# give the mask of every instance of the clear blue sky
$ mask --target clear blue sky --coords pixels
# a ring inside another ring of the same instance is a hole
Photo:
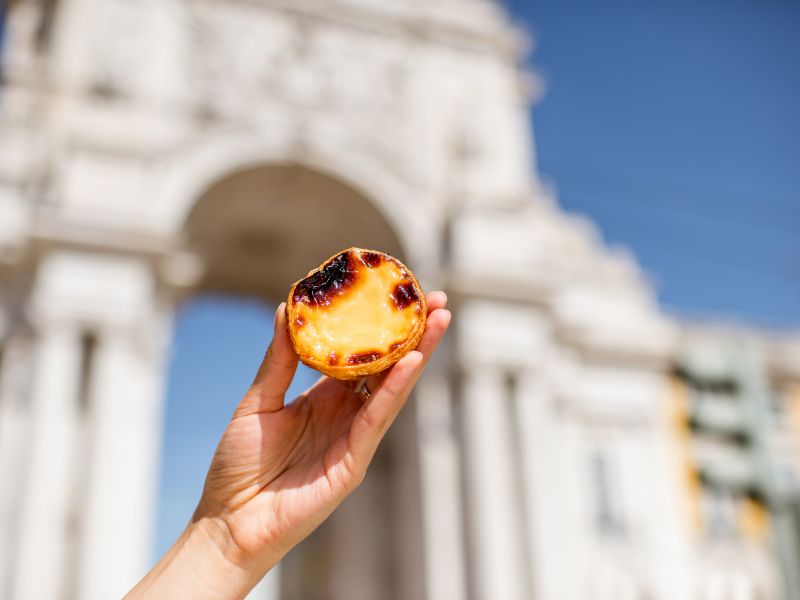
[[[562,207],[590,215],[607,240],[630,247],[655,283],[663,304],[679,313],[726,316],[755,323],[800,326],[800,2],[783,0],[751,1],[572,2],[508,0],[514,16],[534,33],[535,47],[531,63],[546,81],[546,93],[534,112],[539,167],[545,178],[555,183]]]
[[[516,18],[535,31],[536,49],[531,62],[547,81],[547,93],[534,112],[539,169],[559,190],[559,201],[567,210],[585,213],[597,222],[606,240],[631,247],[657,286],[661,300],[669,309],[686,314],[720,315],[757,323],[800,326],[800,3],[773,0],[761,2],[623,3],[526,2],[508,1]],[[214,446],[235,405],[254,373],[271,335],[272,312],[254,302],[205,298],[191,302],[177,320],[168,394],[157,544],[159,554],[177,537],[195,505]],[[297,389],[314,377],[303,369]]]

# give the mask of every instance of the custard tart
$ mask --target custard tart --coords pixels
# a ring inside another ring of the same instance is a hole
[[[427,309],[424,294],[414,274],[399,260],[385,253],[352,247],[336,254],[291,287],[286,306],[287,326],[294,349],[303,363],[331,377],[347,380],[381,372],[391,366],[416,347],[425,329]]]

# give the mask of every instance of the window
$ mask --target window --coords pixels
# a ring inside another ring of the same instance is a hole
[[[712,539],[729,539],[737,535],[737,514],[735,498],[729,490],[711,487],[706,487],[703,499],[703,509],[707,532]]]
[[[595,528],[599,534],[609,536],[616,536],[624,534],[625,529],[618,487],[613,466],[608,451],[596,450],[591,455],[590,464],[592,485],[594,496],[594,514]]]

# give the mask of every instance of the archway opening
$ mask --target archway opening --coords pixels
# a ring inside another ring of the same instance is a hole
[[[332,176],[295,164],[248,168],[231,174],[212,185],[198,201],[187,220],[185,231],[187,245],[202,258],[206,271],[201,286],[204,290],[241,295],[252,295],[279,301],[288,293],[289,285],[323,260],[340,250],[353,245],[381,250],[403,257],[400,241],[387,220],[366,196]]]
[[[272,314],[277,304],[285,298],[292,283],[335,252],[350,246],[376,248],[403,258],[401,243],[388,220],[364,194],[328,174],[295,164],[249,167],[224,176],[202,194],[187,217],[183,232],[185,247],[199,257],[205,269],[195,294],[180,306],[176,320],[173,359],[168,378],[165,453],[161,481],[159,528],[178,531],[184,522],[197,499],[213,448],[235,405],[255,371],[271,336]],[[394,566],[402,563],[392,542],[399,527],[409,528],[407,507],[392,505],[400,484],[397,466],[405,437],[394,434],[383,445],[363,486],[337,510],[333,517],[282,561],[279,577],[255,592],[253,598],[291,600],[295,598],[327,600],[393,597],[394,582],[401,576]],[[318,375],[302,367],[293,385],[295,393],[308,385]],[[411,426],[398,421],[398,428]]]

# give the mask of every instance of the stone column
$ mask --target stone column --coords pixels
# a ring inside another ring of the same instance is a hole
[[[536,517],[543,507],[547,511],[547,497],[553,489],[548,485],[552,471],[557,473],[562,468],[557,464],[558,448],[555,438],[558,430],[552,414],[552,390],[543,370],[535,371],[529,368],[518,370],[515,375],[516,381],[514,392],[512,415],[516,437],[519,441],[517,448],[520,480],[519,487],[522,497],[521,510],[525,517],[522,523],[526,528],[526,546],[524,555],[529,571],[528,580],[532,587],[533,598],[548,598],[557,595],[557,587],[548,590],[546,586],[553,577],[543,571],[550,569],[551,573],[559,570],[558,564],[554,565],[563,554],[558,543],[559,523]],[[558,503],[557,493],[548,501]]]
[[[390,447],[393,458],[390,488],[392,521],[391,535],[395,544],[395,555],[389,559],[393,562],[392,575],[396,582],[396,600],[418,600],[425,597],[425,578],[424,533],[420,450],[420,433],[418,423],[419,400],[417,394],[413,393],[390,430],[385,441]]]
[[[78,401],[81,363],[80,333],[74,323],[52,319],[42,324],[39,333],[36,370],[31,400],[32,420],[33,426],[26,484],[23,493],[24,501],[20,525],[19,549],[12,598],[28,600],[51,600],[62,596],[66,573],[63,569],[68,548],[75,533],[72,526],[75,515],[71,514],[72,482],[79,411]]]
[[[451,386],[443,373],[432,370],[417,384],[417,423],[419,434],[421,491],[422,499],[426,587],[426,600],[461,600],[467,597],[465,568],[461,471],[460,466],[460,454],[451,404],[452,400]]]
[[[506,600],[528,600],[527,567],[524,558],[524,531],[519,512],[521,503],[515,470],[516,461],[510,437],[514,434],[510,411],[510,400],[504,374],[498,367],[473,363],[463,374],[462,408],[463,412],[465,461],[468,495],[471,561],[470,572],[475,600],[492,600],[500,597]]]
[[[11,333],[2,342],[2,359],[0,363],[0,598],[10,597],[13,575],[16,571],[16,545],[19,538],[20,512],[23,506],[22,489],[26,467],[27,450],[31,423],[28,396],[31,373],[29,340],[24,335]]]
[[[32,323],[39,336],[38,362],[32,390],[32,436],[19,539],[19,553],[12,598],[16,600],[120,597],[145,572],[151,561],[152,517],[160,432],[162,369],[161,342],[168,325],[159,308],[159,293],[151,265],[141,258],[56,248],[41,258],[29,307]]]
[[[100,600],[120,597],[144,575],[152,561],[152,542],[161,430],[164,363],[160,332],[156,328],[106,327],[98,331],[89,388],[90,423],[88,429],[88,474],[80,542],[78,597],[87,600]]]

